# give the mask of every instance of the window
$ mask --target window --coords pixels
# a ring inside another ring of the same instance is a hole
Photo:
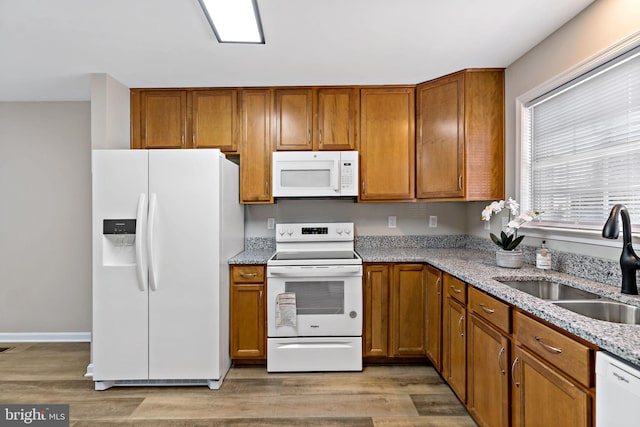
[[[522,127],[520,198],[524,209],[543,211],[539,226],[575,229],[601,229],[613,205],[619,203],[626,205],[635,223],[640,225],[640,47],[606,63],[525,104]]]

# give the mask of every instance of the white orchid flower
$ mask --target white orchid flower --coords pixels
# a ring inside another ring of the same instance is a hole
[[[514,216],[516,216],[518,215],[518,211],[520,207],[520,206],[514,199],[510,198],[509,198],[506,204],[507,207],[511,210],[511,214]]]
[[[504,208],[505,204],[505,203],[502,199],[500,202],[496,201],[492,202],[489,206],[494,213],[498,213]]]
[[[525,211],[527,212],[522,213],[518,218],[522,220],[524,222],[529,222],[533,220],[534,218],[534,214],[530,211]]]
[[[493,212],[491,208],[491,206],[486,206],[484,210],[482,212],[482,220],[487,221],[489,221]]]
[[[518,219],[514,219],[507,224],[507,227],[510,229],[519,229],[523,222],[522,222]]]

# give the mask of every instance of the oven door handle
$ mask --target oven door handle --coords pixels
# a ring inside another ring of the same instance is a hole
[[[268,276],[289,277],[299,277],[303,278],[310,277],[346,277],[357,276],[362,274],[361,266],[345,267],[336,268],[335,266],[331,267],[321,267],[317,266],[307,267],[274,267],[276,266],[267,268]]]

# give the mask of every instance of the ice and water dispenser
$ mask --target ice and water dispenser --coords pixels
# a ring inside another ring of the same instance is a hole
[[[124,266],[135,265],[136,261],[135,247],[136,229],[136,219],[103,219],[103,265],[108,266]]]

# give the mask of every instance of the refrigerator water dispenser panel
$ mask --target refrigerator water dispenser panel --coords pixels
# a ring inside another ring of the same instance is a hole
[[[104,219],[103,222],[103,234],[136,234],[136,219]]]
[[[108,266],[128,266],[135,265],[136,261],[135,255],[136,219],[103,219],[103,265]]]

